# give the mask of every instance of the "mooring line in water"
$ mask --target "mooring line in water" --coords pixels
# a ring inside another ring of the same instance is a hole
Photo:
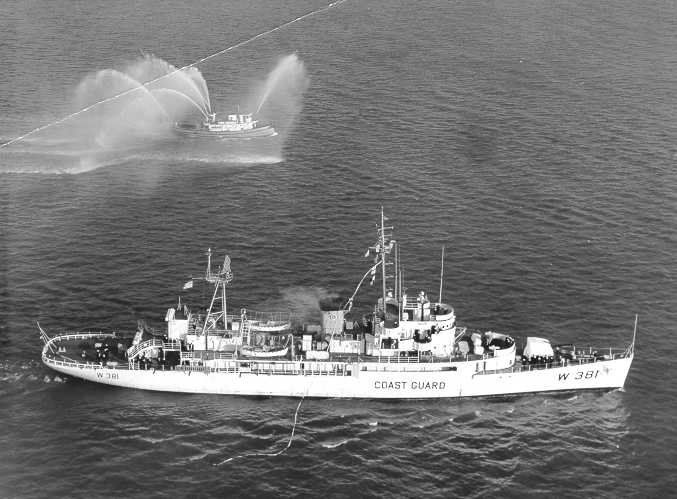
[[[289,440],[286,446],[282,449],[277,452],[273,453],[259,453],[257,452],[247,453],[231,457],[218,463],[214,464],[214,466],[219,466],[239,458],[252,457],[275,457],[280,455],[287,451],[291,447],[294,436],[296,425],[297,427],[298,414],[301,406],[305,398],[306,394],[304,394],[299,402],[294,415],[294,420]]]
[[[327,11],[346,1],[347,0],[336,0],[326,6],[293,19],[273,28],[258,34],[248,39],[214,53],[185,66],[174,70],[166,74],[143,83],[136,87],[124,91],[90,105],[80,110],[42,126],[36,128],[22,135],[8,141],[0,144],[1,149],[41,131],[69,120],[98,106],[112,101],[118,98],[129,94],[181,71],[195,66],[223,54],[241,47],[254,41],[314,15]]]

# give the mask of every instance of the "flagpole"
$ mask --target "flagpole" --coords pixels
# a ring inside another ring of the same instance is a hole
[[[398,246],[396,243],[395,248],[395,285],[394,294],[396,301],[398,305],[398,321],[402,320],[401,319],[401,312],[400,297],[398,289],[399,283],[399,271]]]
[[[383,206],[381,206],[381,231],[380,246],[382,266],[382,286],[383,308],[384,316],[385,318],[386,304],[386,280],[385,257],[385,232],[384,221]]]
[[[224,326],[224,330],[227,330],[228,326],[227,319],[227,299],[226,286],[230,281],[232,279],[232,275],[230,263],[230,258],[227,254],[224,259],[222,271],[223,275],[223,280],[222,284],[223,288],[223,293],[222,297],[223,301]]]
[[[226,304],[226,281],[223,281],[223,285],[222,283],[223,289],[223,329],[226,330],[228,329],[228,308]]]
[[[211,302],[204,321],[202,333],[204,334],[205,338],[205,350],[208,350],[208,330],[207,332],[208,321],[213,308],[214,302],[216,298],[218,291],[218,284],[217,282]]]
[[[439,298],[438,303],[442,303],[442,292],[443,282],[444,266],[444,262],[445,246],[443,245],[442,249],[441,266],[440,283],[439,294]]]

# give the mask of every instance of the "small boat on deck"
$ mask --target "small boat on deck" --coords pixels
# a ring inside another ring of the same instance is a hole
[[[246,357],[265,358],[273,359],[274,358],[282,358],[286,357],[289,351],[289,347],[285,347],[280,349],[270,349],[267,347],[259,347],[243,346],[240,350],[241,354]]]
[[[161,391],[262,396],[366,398],[390,399],[478,397],[583,390],[609,390],[623,387],[634,357],[637,318],[631,343],[621,347],[582,347],[567,342],[557,346],[545,338],[530,336],[518,343],[511,335],[502,332],[473,330],[457,324],[455,309],[440,298],[432,300],[425,292],[406,294],[398,246],[382,212],[375,243],[366,253],[375,257],[349,300],[320,303],[322,324],[293,325],[290,312],[255,312],[241,307],[238,314],[227,314],[226,288],[232,279],[229,256],[215,273],[211,268],[211,250],[203,280],[214,289],[207,308],[192,310],[185,304],[169,308],[165,316],[166,330],[158,334],[141,324],[131,333],[76,332],[51,337],[39,327],[43,341],[42,360],[45,365],[61,373],[94,382],[123,387]],[[364,281],[378,279],[380,297],[367,315],[352,316],[353,302]],[[192,278],[183,288],[192,288]]]
[[[245,317],[248,323],[248,327],[251,332],[239,349],[239,354],[245,357],[264,358],[270,359],[287,357],[293,336],[291,329],[291,320],[279,317],[266,320],[252,320]]]
[[[200,122],[176,123],[175,128],[181,135],[196,137],[237,138],[239,139],[250,138],[269,137],[278,135],[272,124],[264,124],[255,119],[252,113],[237,114],[229,114],[225,120],[219,120],[216,113],[210,113],[205,121]]]

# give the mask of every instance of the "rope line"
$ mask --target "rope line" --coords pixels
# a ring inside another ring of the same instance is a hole
[[[168,73],[145,82],[136,87],[124,91],[90,105],[80,110],[42,126],[36,128],[22,135],[8,141],[0,144],[1,149],[41,131],[71,119],[94,108],[129,94],[181,71],[195,66],[218,56],[236,49],[254,41],[314,15],[327,11],[347,0],[337,0],[320,9],[305,14],[285,23],[256,35],[248,39],[214,53],[185,66],[174,70]]]
[[[239,458],[252,457],[275,457],[280,455],[287,451],[291,447],[295,432],[298,420],[298,414],[301,406],[305,398],[306,394],[304,394],[299,402],[294,415],[294,420],[289,440],[286,446],[280,450],[276,452],[272,453],[262,453],[256,452],[246,453],[234,456],[224,460],[218,463],[213,466],[219,466]]]

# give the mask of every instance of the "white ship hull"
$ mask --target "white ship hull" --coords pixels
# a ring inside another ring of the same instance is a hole
[[[41,328],[44,345],[42,361],[56,371],[89,381],[128,388],[173,392],[257,396],[394,399],[422,399],[499,396],[543,392],[623,388],[633,359],[637,318],[632,343],[625,348],[578,348],[574,345],[553,345],[545,338],[528,336],[522,350],[510,335],[492,331],[480,332],[457,326],[454,308],[440,299],[432,302],[422,290],[417,296],[407,296],[396,273],[394,287],[387,291],[386,257],[396,248],[382,213],[377,243],[366,251],[376,253],[375,263],[363,276],[351,298],[342,306],[334,300],[321,302],[322,324],[307,324],[293,332],[289,313],[262,313],[242,308],[238,316],[226,314],[226,285],[233,280],[228,255],[217,273],[211,272],[211,249],[204,281],[214,285],[212,299],[205,313],[193,313],[185,303],[169,309],[165,316],[167,333],[153,334],[140,325],[133,338],[101,333],[78,333],[50,338]],[[373,313],[362,317],[362,321],[345,320],[360,286],[370,274],[373,280],[379,266],[382,273],[382,294]],[[193,278],[183,288],[192,287]]]
[[[254,119],[252,114],[230,114],[225,121],[217,120],[216,114],[210,114],[205,122],[197,124],[195,123],[177,123],[175,127],[178,132],[182,134],[194,137],[247,138],[268,137],[277,135],[277,133],[271,124],[264,124]]]
[[[475,362],[455,362],[430,369],[430,364],[353,363],[311,362],[287,361],[277,364],[276,370],[285,369],[285,374],[273,372],[272,363],[264,361],[233,361],[231,366],[219,368],[198,367],[169,370],[153,369],[145,370],[58,361],[43,353],[43,362],[58,372],[88,381],[120,387],[172,392],[231,395],[387,399],[482,397],[532,393],[596,389],[613,389],[623,387],[632,361],[632,356],[608,360],[541,369],[517,368],[493,372],[475,372]]]
[[[177,126],[176,130],[179,134],[190,137],[205,137],[210,138],[233,139],[259,138],[276,136],[277,133],[274,127],[270,125],[266,125],[249,129],[235,130],[211,130],[200,127],[184,127]]]

